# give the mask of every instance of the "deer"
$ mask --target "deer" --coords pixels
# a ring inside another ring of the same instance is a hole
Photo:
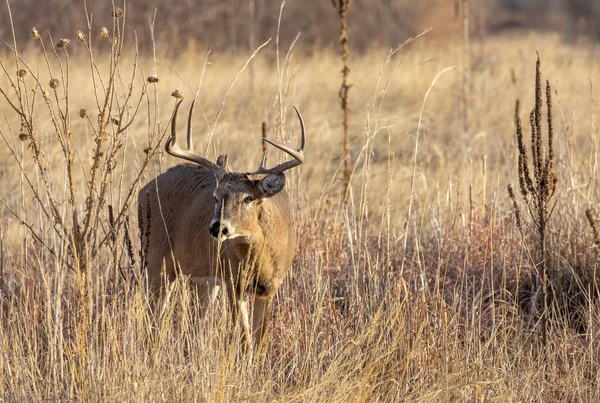
[[[261,346],[270,323],[273,299],[289,270],[296,251],[296,241],[290,197],[285,188],[285,171],[302,164],[304,159],[305,127],[302,115],[294,106],[301,128],[301,144],[298,150],[264,137],[263,141],[283,151],[293,158],[272,168],[265,168],[266,147],[263,147],[262,159],[257,170],[251,173],[231,172],[227,170],[227,155],[221,155],[215,163],[197,154],[192,145],[192,117],[195,100],[191,103],[187,124],[186,149],[178,146],[176,129],[177,115],[182,100],[177,101],[171,120],[171,134],[165,144],[165,151],[172,156],[191,162],[175,166],[153,179],[141,189],[138,195],[138,209],[140,228],[147,228],[146,237],[142,237],[142,250],[146,251],[144,261],[149,289],[160,291],[180,275],[187,276],[204,299],[216,287],[225,285],[235,329],[241,320],[243,341],[248,345]],[[250,324],[248,297],[253,297],[252,321]]]

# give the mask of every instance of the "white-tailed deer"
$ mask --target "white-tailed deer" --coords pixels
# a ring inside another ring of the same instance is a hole
[[[176,118],[181,100],[176,104],[171,125],[171,134],[164,147],[169,154],[195,163],[175,166],[148,183],[138,194],[140,227],[150,234],[142,237],[149,285],[157,291],[165,281],[173,281],[178,274],[189,276],[205,296],[212,285],[222,283],[227,289],[235,323],[241,318],[244,339],[250,344],[252,339],[259,345],[268,327],[272,301],[291,265],[295,250],[295,237],[289,196],[285,189],[285,171],[302,163],[305,138],[304,121],[296,108],[301,130],[301,145],[298,151],[265,138],[262,139],[294,158],[269,169],[264,168],[265,154],[257,171],[250,173],[226,172],[226,156],[220,156],[216,164],[194,153],[192,142],[192,117],[194,102],[190,108],[187,131],[187,149],[182,149],[176,142]],[[254,295],[251,325],[249,320],[247,296]],[[163,268],[166,279],[162,278]]]

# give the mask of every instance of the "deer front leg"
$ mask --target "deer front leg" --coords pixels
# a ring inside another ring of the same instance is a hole
[[[207,276],[203,277],[191,277],[190,281],[196,289],[196,293],[199,299],[201,310],[205,316],[209,308],[215,304],[217,297],[221,287],[221,282],[219,278],[212,276]]]
[[[241,326],[241,341],[244,348],[251,348],[252,344],[252,340],[249,316],[248,303],[244,294],[245,293],[239,293],[233,286],[228,286],[228,297],[230,304],[231,317],[233,325],[233,332],[237,331],[239,323]]]
[[[270,323],[273,296],[265,297],[257,297],[254,298],[253,317],[253,322],[252,331],[255,345],[259,350],[264,343],[266,334]]]
[[[249,318],[248,302],[246,298],[243,297],[236,302],[239,308],[241,324],[242,324],[242,334],[243,342],[247,347],[251,347],[252,343],[252,338],[251,334],[252,334],[250,325]]]

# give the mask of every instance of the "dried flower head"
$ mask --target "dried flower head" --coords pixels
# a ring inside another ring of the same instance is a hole
[[[26,141],[29,137],[28,133],[22,132],[18,134],[20,135],[18,136],[20,141]]]
[[[18,77],[22,78],[26,76],[27,72],[27,71],[23,69],[19,69],[17,73]]]
[[[594,215],[590,207],[585,212],[587,218],[589,223],[592,230],[592,231],[594,242],[597,246],[600,246],[600,233],[598,227],[598,222],[595,220]]]
[[[184,97],[182,92],[178,90],[176,90],[172,92],[171,96],[172,96],[178,99],[183,99]]]
[[[52,89],[56,89],[58,88],[60,83],[58,79],[54,78],[52,78],[49,83],[49,85]]]
[[[88,117],[87,116],[87,111],[83,108],[81,108],[79,112],[79,116],[82,118]]]
[[[65,48],[70,44],[70,40],[68,39],[63,38],[59,40],[56,45],[57,48]]]
[[[124,14],[122,9],[118,7],[115,7],[111,13],[112,17],[117,18],[121,18],[123,15]]]
[[[51,100],[50,99],[49,93],[45,90],[43,90],[43,98],[47,101]]]
[[[102,27],[100,32],[102,37],[108,38],[108,29],[106,27]]]
[[[40,37],[38,30],[34,27],[31,30],[31,36],[36,39],[39,39]]]
[[[146,147],[148,148],[144,148],[143,151],[146,155],[147,154],[151,151],[151,147]]]
[[[157,83],[159,82],[159,78],[156,76],[152,75],[147,78],[147,82],[150,83]]]
[[[76,36],[78,40],[82,42],[85,41],[85,37],[84,33],[80,30],[79,30],[76,32]]]
[[[116,125],[119,125],[120,124],[120,120],[116,118],[111,118],[112,123]]]

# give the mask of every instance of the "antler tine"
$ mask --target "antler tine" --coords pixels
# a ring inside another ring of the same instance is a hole
[[[266,161],[266,156],[267,154],[266,149],[264,149],[262,155],[260,164],[258,170],[259,171],[265,170],[264,165]],[[262,139],[265,140],[265,138]]]
[[[198,164],[214,171],[222,171],[223,169],[205,158],[198,155],[193,151],[193,147],[191,139],[192,133],[192,114],[194,105],[193,101],[188,119],[187,145],[187,149],[183,149],[177,144],[176,137],[176,128],[177,114],[182,100],[179,100],[176,105],[173,114],[171,125],[171,136],[166,140],[165,147],[166,152],[173,156],[187,160]]]
[[[301,165],[304,159],[303,151],[305,144],[305,127],[303,119],[298,109],[294,106],[296,112],[301,125],[301,145],[299,149],[295,150],[290,147],[274,141],[267,138],[263,138],[264,141],[285,152],[294,158],[294,160],[288,161],[266,170],[263,166],[265,154],[263,151],[263,159],[259,168],[255,173],[265,173],[282,172],[291,168]]]
[[[187,133],[186,142],[187,140],[187,149],[191,151],[193,151],[192,135],[192,117],[193,111],[195,104],[195,99],[193,99],[191,104],[188,118]]]
[[[300,123],[301,129],[301,145],[299,150],[302,151],[303,151],[305,144],[305,125],[302,116],[296,106],[293,106],[296,112]]]

